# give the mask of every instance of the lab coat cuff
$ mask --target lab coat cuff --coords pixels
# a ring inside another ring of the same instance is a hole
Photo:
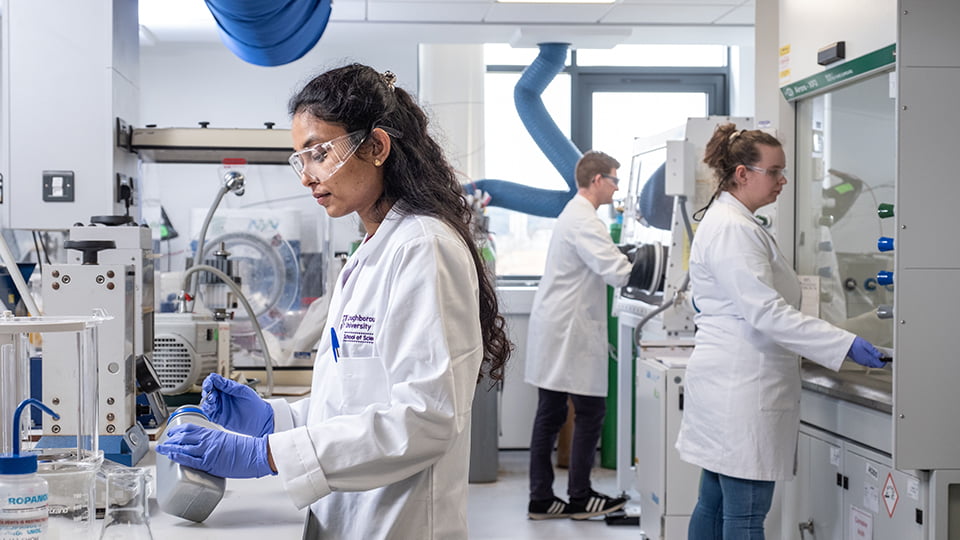
[[[332,491],[317,458],[316,451],[305,426],[289,430],[276,433],[269,436],[270,449],[280,478],[286,491],[298,509],[303,509]]]
[[[292,429],[294,425],[292,410],[289,403],[284,399],[270,399],[265,401],[272,407],[274,415],[274,433],[285,431]]]
[[[852,345],[857,336],[847,331],[847,336],[840,342],[838,347],[839,357],[832,361],[831,364],[826,366],[834,371],[839,371],[843,362],[847,357],[847,353]]]

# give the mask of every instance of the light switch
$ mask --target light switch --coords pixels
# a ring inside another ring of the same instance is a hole
[[[73,202],[75,199],[75,180],[73,171],[43,171],[42,175],[43,181],[43,200],[47,202]]]

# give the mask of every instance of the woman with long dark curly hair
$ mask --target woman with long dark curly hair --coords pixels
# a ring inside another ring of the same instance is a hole
[[[203,407],[212,420],[249,437],[195,427],[172,429],[168,440],[157,449],[178,462],[225,477],[256,477],[277,473],[297,507],[311,507],[304,538],[422,539],[467,538],[466,499],[472,397],[479,380],[501,381],[510,349],[491,277],[485,269],[471,231],[472,211],[440,146],[428,135],[426,115],[390,72],[382,73],[355,63],[317,76],[289,101],[294,149],[290,162],[303,184],[332,218],[357,213],[367,233],[363,242],[345,265],[335,284],[325,331],[318,346],[311,397],[292,404],[280,400],[262,401],[253,391],[214,375],[205,381]]]

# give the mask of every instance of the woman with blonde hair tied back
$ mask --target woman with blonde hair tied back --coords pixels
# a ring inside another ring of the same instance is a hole
[[[772,501],[775,481],[793,478],[797,446],[801,383],[800,356],[837,371],[846,356],[867,367],[883,367],[880,353],[866,340],[798,310],[801,290],[797,276],[771,234],[753,217],[758,208],[775,202],[787,182],[784,150],[776,137],[759,130],[739,130],[732,124],[719,125],[706,148],[704,162],[714,170],[719,184],[708,205],[694,215],[704,215],[692,243],[689,265],[693,299],[697,307],[695,347],[686,370],[683,419],[676,447],[682,460],[703,468],[698,501],[691,518],[687,537],[698,540],[763,540],[763,523]]]

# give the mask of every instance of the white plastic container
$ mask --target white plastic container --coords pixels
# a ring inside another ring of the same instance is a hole
[[[196,522],[201,522],[207,518],[221,500],[225,490],[225,479],[177,463],[158,453],[156,458],[157,482],[157,498],[160,509],[166,513]],[[199,407],[191,405],[185,405],[180,407],[169,416],[167,429],[181,424],[188,423],[219,430],[223,428],[208,419]],[[158,445],[167,439],[166,429],[157,441]]]
[[[9,457],[0,458],[0,540],[39,540],[45,537],[48,526],[48,486],[46,481],[36,473],[36,456],[19,456],[23,458],[32,458],[32,471],[27,463],[12,464]]]
[[[37,474],[37,457],[33,454],[20,454],[19,431],[21,412],[29,405],[33,403],[56,418],[59,417],[36,399],[26,399],[18,406],[13,414],[13,453],[0,455],[0,540],[40,540],[46,537],[48,526],[48,482]]]

